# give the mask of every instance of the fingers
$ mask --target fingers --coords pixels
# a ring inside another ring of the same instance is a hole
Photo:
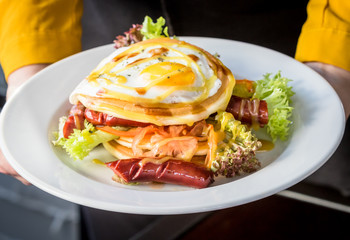
[[[319,62],[306,62],[305,64],[307,65],[324,77],[336,91],[344,107],[346,118],[349,118],[350,112],[350,72],[346,70],[333,65],[328,64]]]
[[[32,184],[25,179],[19,175],[16,176],[13,176],[23,184],[28,186]]]
[[[28,65],[20,68],[14,71],[10,74],[8,78],[7,99],[17,90],[20,85],[21,85],[31,77],[38,72],[47,66],[49,65],[47,64],[31,64],[33,65]],[[0,152],[0,173],[6,174],[12,176],[26,185],[30,185],[30,183],[22,177],[12,168],[3,155],[1,151]]]
[[[3,155],[1,151],[0,152],[0,173],[12,176],[21,182],[26,185],[30,185],[30,182],[29,182],[18,174],[7,161]]]
[[[16,173],[11,174],[11,173],[8,172],[14,172],[14,170],[12,170],[8,171],[8,170],[1,167],[0,168],[0,173],[12,176],[13,177],[20,181],[22,183],[26,185],[30,185],[32,184],[25,179]]]
[[[24,66],[14,71],[10,74],[8,78],[7,99],[9,99],[18,88],[21,85],[25,82],[31,77],[35,74],[49,65],[50,64],[33,64],[25,66]]]

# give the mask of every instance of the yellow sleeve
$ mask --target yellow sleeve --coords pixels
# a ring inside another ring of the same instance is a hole
[[[0,18],[0,62],[5,74],[6,79],[11,72],[25,65],[40,63],[52,63],[65,57],[81,51],[81,18],[83,10],[82,0],[0,0],[0,7],[1,11]]]
[[[310,0],[307,7],[308,18],[304,24],[298,42],[295,58],[300,61],[304,62],[309,61],[317,61],[337,66],[350,71],[350,0]]]

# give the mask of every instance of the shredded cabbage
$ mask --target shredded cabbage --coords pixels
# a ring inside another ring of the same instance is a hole
[[[109,141],[118,138],[117,136],[96,129],[92,124],[85,120],[84,124],[85,128],[82,130],[74,129],[74,132],[70,135],[68,139],[64,138],[62,132],[62,127],[66,121],[66,117],[61,117],[59,123],[59,132],[55,134],[57,140],[53,141],[54,146],[62,146],[71,157],[76,160],[79,159],[81,160],[87,156],[91,151],[93,149],[101,143]]]
[[[148,16],[146,16],[143,22],[141,32],[143,36],[143,40],[151,39],[155,38],[164,37],[169,37],[168,31],[168,27],[164,26],[165,24],[165,20],[162,16],[158,18],[156,23],[153,22],[152,18],[151,18]]]
[[[292,116],[293,107],[291,107],[291,97],[295,94],[292,90],[292,87],[287,85],[291,80],[281,76],[281,72],[279,72],[272,77],[270,73],[265,75],[263,79],[256,81],[256,85],[255,92],[253,98],[261,99],[266,101],[268,106],[269,121],[266,127],[269,134],[274,142],[279,138],[282,140],[287,140],[289,133],[290,126],[292,122],[288,119]]]

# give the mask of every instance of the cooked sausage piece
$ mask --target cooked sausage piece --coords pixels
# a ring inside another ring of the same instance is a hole
[[[84,125],[84,120],[87,119],[91,124],[97,125],[118,126],[116,125],[126,126],[145,127],[151,125],[150,123],[146,123],[129,120],[124,119],[111,116],[105,113],[94,111],[84,107],[81,103],[79,103],[71,108],[69,115],[63,130],[64,136],[67,139],[72,132],[73,134],[73,129],[83,129]],[[228,105],[226,111],[232,113],[234,117],[244,123],[253,124],[258,124],[262,127],[268,123],[268,109],[266,101],[262,100],[245,98],[238,97],[236,96],[232,96]]]
[[[160,159],[154,159],[154,161],[149,161],[149,158],[145,159],[141,158],[135,158],[133,159],[118,160],[105,164],[119,177],[124,181],[128,183],[137,182],[155,182],[168,183],[187,186],[195,188],[205,188],[214,181],[212,172],[204,167],[197,165],[199,164],[172,159],[162,162],[156,162]]]
[[[86,108],[85,113],[85,118],[91,123],[95,125],[102,125],[115,126],[119,125],[124,126],[129,126],[144,127],[150,125],[150,123],[146,123],[129,120],[119,118],[111,116],[105,113],[94,111]]]
[[[245,123],[253,124],[257,123],[262,127],[266,124],[267,124],[269,119],[268,116],[268,109],[266,101],[262,100],[255,99],[243,98],[235,96],[232,96],[228,105],[226,109],[226,111],[232,113],[235,118]]]
[[[80,130],[84,128],[84,119],[85,121],[84,115],[85,107],[83,104],[79,103],[77,105],[73,105],[71,109],[70,110],[67,120],[63,128],[63,134],[65,138],[67,138],[72,134],[74,129],[78,129]]]

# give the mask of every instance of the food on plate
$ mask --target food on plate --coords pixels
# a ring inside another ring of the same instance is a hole
[[[291,107],[291,98],[294,94],[292,87],[287,84],[292,80],[285,77],[282,77],[280,72],[279,72],[273,76],[270,74],[265,74],[262,79],[255,81],[251,81],[246,79],[242,80],[236,80],[236,84],[232,93],[235,99],[238,97],[243,99],[245,108],[254,109],[254,101],[261,100],[256,104],[260,104],[259,115],[256,122],[260,124],[261,128],[265,126],[267,131],[274,142],[278,139],[287,140],[290,131],[290,127],[292,123],[290,119],[292,115],[293,107]],[[237,104],[233,105],[230,101],[228,108],[234,108],[230,110],[236,117],[246,123],[252,123],[246,115],[249,114],[250,110],[243,113],[242,109],[242,105],[238,109]],[[252,103],[248,103],[249,99]],[[236,113],[240,111],[240,115]],[[256,127],[259,124],[255,124]]]
[[[280,71],[278,73],[272,76],[269,74],[265,74],[262,79],[255,82],[255,91],[253,97],[254,98],[265,100],[268,106],[269,120],[266,126],[267,127],[267,131],[270,135],[273,141],[276,141],[278,138],[282,140],[287,140],[290,131],[290,127],[292,123],[290,119],[292,115],[293,107],[291,107],[291,98],[294,94],[292,87],[287,84],[292,80],[285,77],[282,77]]]
[[[162,182],[184,185],[196,188],[204,188],[213,182],[212,172],[209,171],[204,167],[198,164],[194,164],[184,161],[168,157],[158,160],[160,159],[155,160],[151,158],[134,158],[123,160],[118,160],[113,162],[107,163],[107,166],[111,168],[124,182],[150,182],[155,180]]]
[[[233,94],[227,106],[226,111],[232,113],[235,118],[245,123],[247,123],[253,125],[259,125],[263,127],[267,124],[269,120],[268,115],[268,109],[266,101],[255,98],[250,99],[248,98],[242,98],[234,95]]]
[[[124,183],[159,182],[183,185],[196,188],[203,188],[208,186],[214,181],[214,177],[219,175],[230,177],[255,171],[261,166],[256,156],[256,151],[261,147],[261,143],[251,130],[267,127],[274,142],[279,137],[286,139],[290,122],[286,122],[285,117],[291,116],[290,97],[294,94],[287,85],[289,80],[285,79],[283,91],[278,83],[282,78],[279,73],[271,79],[269,74],[259,81],[236,80],[231,72],[219,59],[202,48],[176,38],[170,38],[164,25],[165,21],[161,18],[155,23],[147,16],[143,25],[135,25],[123,36],[118,36],[115,41],[116,50],[100,62],[97,66],[72,92],[69,99],[73,106],[68,115],[60,118],[59,129],[54,145],[63,147],[73,159],[83,159],[97,146],[102,144],[106,150],[114,156],[117,160],[104,164],[116,174],[113,180]],[[270,127],[271,119],[276,122]]]
[[[220,109],[224,110],[230,99],[235,82],[233,75],[219,60],[200,48],[180,40],[167,38],[157,38],[139,42],[117,50],[101,62],[91,74],[80,83],[70,96],[70,102],[77,105],[79,101],[87,108],[94,111],[102,112],[115,117],[160,126],[185,124],[190,125],[206,118]]]

